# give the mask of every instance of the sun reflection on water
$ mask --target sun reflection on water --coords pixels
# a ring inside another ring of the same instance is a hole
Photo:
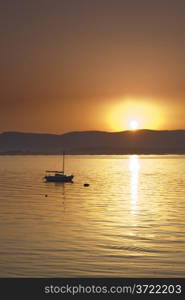
[[[130,180],[130,184],[131,202],[131,212],[132,214],[136,214],[138,198],[138,194],[139,176],[140,164],[138,155],[131,155],[129,158],[129,169],[131,176]]]

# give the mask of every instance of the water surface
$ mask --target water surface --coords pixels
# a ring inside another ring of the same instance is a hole
[[[66,172],[75,174],[74,183],[57,184],[53,183],[45,183],[42,179],[45,169],[57,169],[61,159],[56,156],[0,156],[0,277],[161,277],[185,277],[185,156],[140,156],[133,155],[129,156],[66,156]],[[90,187],[84,187],[83,183],[89,183]]]

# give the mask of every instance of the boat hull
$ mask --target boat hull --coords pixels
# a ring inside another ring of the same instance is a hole
[[[72,175],[68,176],[45,176],[46,181],[49,182],[72,182],[72,180],[74,176]]]

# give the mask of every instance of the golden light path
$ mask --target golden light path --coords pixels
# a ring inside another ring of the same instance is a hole
[[[131,201],[131,212],[132,214],[136,214],[138,198],[138,192],[139,180],[139,176],[140,164],[138,155],[131,155],[129,158],[129,168],[131,177],[130,182]]]

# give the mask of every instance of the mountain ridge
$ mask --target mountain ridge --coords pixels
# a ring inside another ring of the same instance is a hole
[[[12,131],[8,131],[0,133],[0,154],[57,154],[64,150],[70,154],[150,154],[177,154],[175,153],[185,154],[185,130],[181,129],[171,130],[161,130],[139,129],[141,130],[131,131],[129,130],[116,132],[98,131],[93,130],[91,131],[74,131],[61,134],[40,133]]]

